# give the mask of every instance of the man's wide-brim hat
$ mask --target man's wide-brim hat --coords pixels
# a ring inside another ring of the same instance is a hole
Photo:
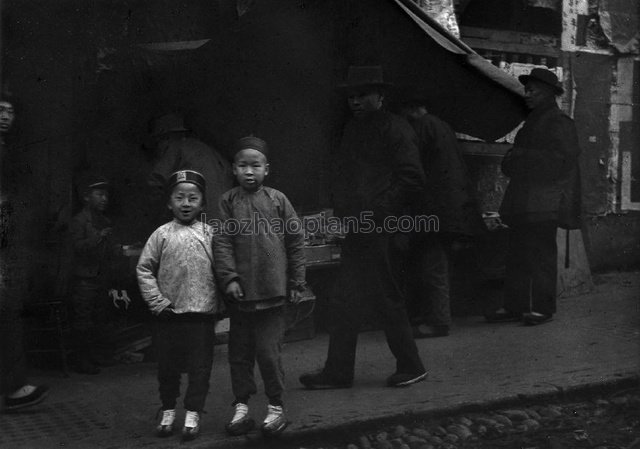
[[[338,89],[344,91],[349,91],[367,89],[387,89],[393,85],[384,81],[382,67],[380,66],[350,66],[348,70],[347,79],[345,83],[338,85]]]
[[[535,68],[527,75],[522,75],[518,77],[519,81],[525,86],[530,80],[535,80],[543,83],[552,87],[557,95],[560,95],[564,93],[564,90],[555,74],[549,70],[541,68]]]
[[[154,119],[152,127],[151,134],[154,137],[156,137],[173,132],[177,132],[190,131],[185,126],[183,117],[175,113],[168,113]]]

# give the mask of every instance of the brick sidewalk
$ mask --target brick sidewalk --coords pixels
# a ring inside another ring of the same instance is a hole
[[[640,273],[619,273],[599,276],[592,294],[559,300],[559,311],[552,322],[538,327],[525,327],[518,324],[487,324],[480,316],[455,319],[452,335],[446,338],[418,341],[419,347],[430,373],[427,381],[405,389],[384,388],[385,378],[394,370],[394,362],[381,332],[367,332],[360,335],[355,382],[353,389],[330,391],[309,391],[301,389],[297,381],[299,374],[322,366],[327,348],[327,335],[286,345],[284,355],[288,389],[285,399],[287,414],[292,423],[287,431],[288,437],[298,437],[393,417],[408,413],[424,415],[448,412],[469,404],[486,405],[519,397],[549,394],[640,375]],[[50,398],[39,407],[20,413],[0,415],[0,448],[168,448],[180,445],[178,436],[162,441],[153,436],[158,401],[155,365],[150,362],[107,368],[98,376],[72,374],[70,378],[60,378],[57,372],[43,373],[33,381],[48,383],[52,388]],[[225,345],[216,346],[211,390],[199,440],[182,445],[195,448],[243,446],[247,439],[226,437],[223,426],[231,416],[231,396]],[[265,412],[265,399],[259,394],[252,402],[252,415],[260,422]]]

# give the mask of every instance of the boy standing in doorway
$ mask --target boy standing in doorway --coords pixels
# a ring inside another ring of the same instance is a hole
[[[97,346],[100,340],[104,340],[104,334],[98,331],[97,325],[105,325],[107,316],[108,291],[113,273],[112,269],[113,259],[116,255],[121,254],[121,245],[115,243],[112,238],[113,228],[112,222],[105,214],[109,204],[109,181],[100,175],[86,174],[79,184],[79,193],[84,203],[83,209],[73,217],[70,226],[70,232],[74,256],[72,305],[73,313],[72,326],[76,357],[75,369],[78,373],[95,375],[100,372],[99,364],[109,364],[110,355],[108,349],[99,354]]]

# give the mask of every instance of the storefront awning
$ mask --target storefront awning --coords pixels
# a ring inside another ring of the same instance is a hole
[[[478,54],[460,39],[450,33],[440,25],[437,21],[432,18],[412,0],[393,0],[425,33],[436,42],[451,53],[459,54],[464,56],[469,65],[491,80],[499,84],[510,91],[519,95],[524,95],[523,87],[517,79],[501,70]]]

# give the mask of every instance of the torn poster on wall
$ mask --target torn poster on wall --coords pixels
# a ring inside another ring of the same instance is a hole
[[[608,53],[612,46],[618,52],[626,54],[640,54],[640,33],[637,28],[640,22],[637,0],[564,0],[563,9],[563,28],[562,49],[566,51],[583,51],[601,53]]]
[[[612,46],[619,52],[625,54],[640,54],[640,4],[636,3],[638,0],[599,0],[599,8],[598,12],[600,25],[604,34]]]
[[[459,27],[455,13],[453,0],[412,0],[432,18],[436,20],[441,26],[453,35],[458,38],[460,37]]]
[[[561,0],[528,0],[528,2],[529,6],[533,7],[537,7],[551,9],[556,11],[560,10],[561,4]]]

